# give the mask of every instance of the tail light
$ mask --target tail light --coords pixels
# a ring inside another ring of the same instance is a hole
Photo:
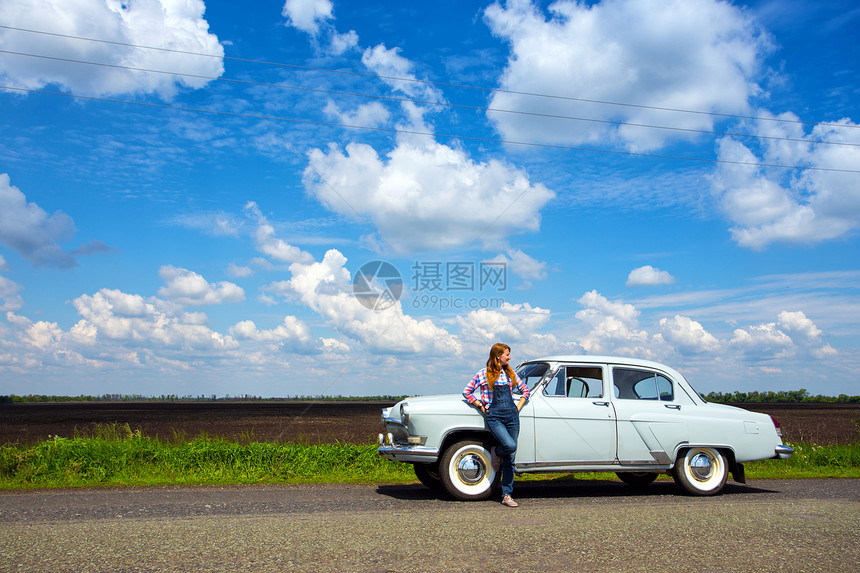
[[[772,415],[770,416],[773,422],[777,435],[781,438],[782,436],[781,423],[775,418]]]

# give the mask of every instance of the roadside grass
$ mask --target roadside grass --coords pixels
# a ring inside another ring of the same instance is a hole
[[[171,441],[148,437],[126,425],[99,425],[86,434],[68,438],[55,436],[31,446],[0,445],[0,489],[130,486],[327,483],[405,483],[417,481],[411,465],[386,460],[377,455],[376,444],[321,444],[249,442],[243,443],[203,435],[190,439],[178,435]],[[746,476],[751,479],[838,478],[860,478],[860,444],[825,446],[799,443],[791,445],[796,453],[788,460],[767,460],[745,464]],[[521,480],[550,479],[616,480],[616,475],[607,473],[581,474],[530,474],[519,476]]]

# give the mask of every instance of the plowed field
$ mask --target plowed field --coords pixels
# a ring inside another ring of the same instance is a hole
[[[128,424],[132,430],[140,429],[144,435],[169,440],[179,437],[192,438],[202,434],[245,442],[249,441],[325,443],[366,443],[374,441],[381,428],[380,409],[393,404],[380,402],[98,402],[92,403],[24,404],[0,404],[0,443],[30,444],[46,439],[49,435],[72,436],[77,432],[88,436],[98,424]],[[814,404],[744,404],[743,408],[772,415],[781,422],[785,441],[802,441],[820,444],[851,443],[860,441],[860,428],[853,422],[860,419],[860,405]]]

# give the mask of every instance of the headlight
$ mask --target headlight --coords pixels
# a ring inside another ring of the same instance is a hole
[[[400,414],[401,420],[404,425],[408,425],[409,417],[409,408],[408,403],[403,402],[400,406]]]

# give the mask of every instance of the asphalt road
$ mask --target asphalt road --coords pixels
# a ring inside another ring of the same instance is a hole
[[[421,485],[333,485],[135,488],[0,492],[0,571],[54,572],[235,571],[588,571],[781,572],[860,571],[860,480],[758,480],[745,486],[730,483],[722,496],[697,498],[680,495],[673,483],[660,481],[639,492],[619,482],[517,483],[515,493],[522,506],[508,509],[495,501],[468,503],[440,499]]]

